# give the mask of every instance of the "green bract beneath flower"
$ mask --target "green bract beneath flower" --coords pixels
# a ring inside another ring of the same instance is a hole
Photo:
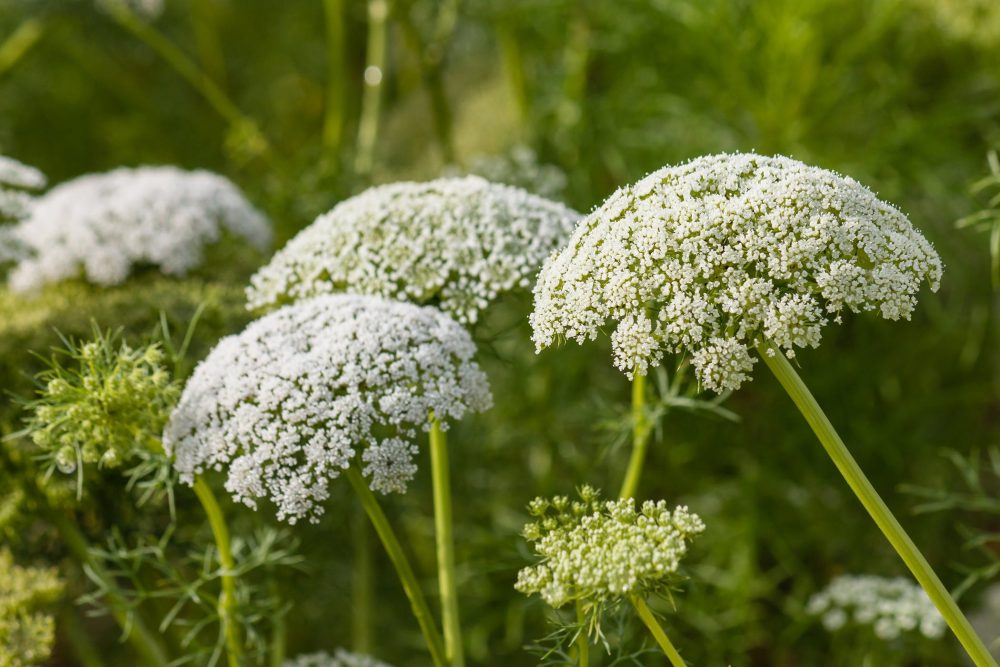
[[[253,277],[248,292],[248,308],[259,308],[335,292],[373,295],[421,304],[436,305],[461,323],[474,323],[482,310],[500,294],[517,288],[526,289],[545,257],[567,239],[580,214],[562,205],[514,187],[492,183],[475,176],[446,178],[423,183],[397,183],[373,188],[344,201],[299,234]]]
[[[102,466],[115,467],[127,461],[136,449],[159,450],[159,436],[180,394],[180,389],[164,366],[164,351],[155,344],[136,349],[117,341],[116,336],[98,335],[94,340],[66,350],[67,361],[56,356],[50,368],[37,377],[43,384],[37,399],[31,403],[26,432],[62,472],[71,472],[84,463],[98,463]]]
[[[349,652],[343,649],[337,649],[333,655],[323,652],[301,655],[285,661],[282,667],[391,667],[386,663],[366,655]]]
[[[686,555],[689,542],[705,529],[702,520],[683,506],[670,510],[665,501],[646,501],[638,510],[633,499],[602,501],[590,486],[580,489],[580,501],[571,501],[562,495],[549,500],[538,498],[528,507],[537,520],[525,526],[524,535],[542,560],[536,565],[520,570],[515,588],[525,594],[540,594],[553,608],[577,600],[599,603],[629,596],[664,592],[679,579],[677,572],[681,559]]]
[[[811,597],[807,606],[808,613],[821,617],[824,627],[831,631],[836,631],[848,624],[869,625],[879,639],[892,640],[907,632],[919,633],[929,638],[940,639],[947,630],[946,622],[926,593],[915,582],[902,577],[890,578],[868,575],[841,575],[832,580],[827,588]]]
[[[535,287],[535,307],[530,319],[539,351],[565,337],[580,342],[595,338],[611,319],[615,327],[611,337],[616,366],[630,376],[658,365],[665,353],[688,353],[702,383],[716,392],[735,389],[750,377],[755,360],[749,348],[769,341],[793,357],[795,347],[818,346],[823,325],[839,319],[844,307],[855,312],[877,310],[887,319],[909,318],[924,280],[937,290],[943,268],[931,244],[911,225],[905,215],[854,180],[784,157],[737,154],[702,157],[680,166],[664,168],[620,190],[580,223],[566,247],[546,260]]]
[[[0,665],[9,665],[15,667],[43,664],[49,656],[54,639],[55,625],[52,616],[43,611],[44,607],[55,601],[62,592],[62,584],[54,569],[27,568],[16,565],[10,552],[6,549],[0,549]]]
[[[416,470],[413,458],[417,431],[429,429],[431,412],[446,429],[448,421],[489,407],[492,401],[486,377],[474,360],[476,348],[467,330],[437,309],[366,296],[330,295],[283,307],[251,323],[241,334],[224,338],[194,372],[166,428],[163,441],[182,480],[192,484],[194,477],[208,469],[227,471],[226,489],[239,501],[255,509],[262,498],[277,504],[279,520],[317,519],[328,496],[328,482],[354,463],[369,477],[372,488],[382,493],[403,492]]]

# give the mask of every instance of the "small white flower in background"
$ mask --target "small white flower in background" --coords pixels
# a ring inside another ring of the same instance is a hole
[[[887,319],[910,318],[922,282],[937,290],[942,272],[941,261],[931,244],[912,226],[904,214],[852,179],[787,158],[745,154],[702,156],[678,167],[666,167],[616,192],[578,225],[568,245],[547,259],[535,286],[535,306],[530,318],[538,351],[566,338],[581,342],[593,339],[611,320],[615,365],[630,377],[657,365],[665,353],[688,353],[702,385],[717,392],[735,389],[752,376],[752,346],[769,340],[791,357],[796,347],[818,346],[824,325],[840,321],[841,311],[878,311]]]
[[[908,632],[918,633],[928,638],[937,639],[942,637],[947,629],[946,622],[925,592],[915,583],[903,577],[890,578],[868,575],[844,575],[836,577],[822,592],[813,595],[807,603],[806,612],[820,618],[825,628],[833,632],[851,623],[861,625],[870,626],[877,637],[883,640],[892,640]]]
[[[226,488],[236,499],[254,509],[263,497],[276,503],[279,518],[293,523],[302,518],[317,520],[328,493],[328,483],[360,455],[361,470],[377,492],[403,492],[416,470],[413,460],[417,431],[429,429],[431,411],[446,429],[448,420],[461,418],[466,412],[487,410],[492,401],[487,379],[473,359],[476,349],[467,330],[439,310],[369,296],[327,295],[284,307],[253,322],[240,334],[224,338],[195,370],[165,430],[163,443],[183,481],[191,484],[195,476],[209,469],[227,472]]]
[[[337,649],[333,655],[323,652],[301,655],[284,661],[283,667],[391,667],[389,664],[366,655],[349,652],[343,649]]]
[[[554,165],[540,163],[534,150],[528,146],[518,145],[504,153],[496,155],[478,155],[470,158],[464,170],[454,165],[448,166],[444,171],[445,176],[455,176],[464,172],[480,176],[490,181],[519,187],[546,198],[561,199],[568,184],[568,177],[562,169]]]
[[[205,246],[222,240],[225,231],[264,252],[270,244],[271,230],[267,220],[226,177],[204,171],[186,171],[173,167],[120,168],[106,173],[85,175],[55,187],[35,201],[28,216],[16,226],[15,236],[30,254],[12,270],[9,280],[12,290],[29,293],[47,284],[83,275],[91,283],[106,286],[123,283],[135,265],[152,264],[167,275],[182,276],[200,265]]]
[[[398,183],[371,188],[337,205],[300,233],[252,278],[248,293],[248,308],[261,308],[328,293],[341,292],[375,295],[415,303],[436,305],[463,324],[476,323],[480,313],[500,294],[517,288],[528,289],[543,259],[566,240],[580,215],[560,204],[513,187],[492,183],[474,176],[417,183]]]
[[[524,527],[524,535],[540,559],[539,564],[520,570],[515,588],[528,595],[538,593],[550,606],[559,607],[576,599],[599,603],[631,595],[645,595],[664,592],[679,579],[677,572],[682,558],[686,555],[689,542],[706,528],[701,519],[683,506],[670,509],[664,501],[646,501],[638,509],[633,498],[602,502],[595,490],[585,486],[580,491],[580,501],[570,501],[567,497],[558,496],[550,500],[537,498],[528,508],[537,521]]]

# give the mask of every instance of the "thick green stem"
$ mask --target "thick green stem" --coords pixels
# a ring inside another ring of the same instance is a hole
[[[213,493],[203,478],[197,477],[193,488],[204,509],[210,524],[218,551],[221,570],[221,588],[218,604],[218,611],[227,648],[228,664],[232,667],[239,667],[243,660],[242,645],[239,636],[238,620],[236,615],[237,605],[235,571],[235,564],[232,553],[229,534],[223,514]]]
[[[339,154],[342,141],[344,115],[346,68],[344,26],[344,0],[324,0],[324,8],[326,24],[327,71],[326,76],[327,85],[322,133],[323,147],[335,157]]]
[[[354,557],[352,577],[352,648],[356,653],[371,654],[373,649],[373,627],[374,573],[371,544],[371,529],[364,515],[359,512],[352,514],[352,541],[354,549]]]
[[[359,471],[352,467],[345,470],[344,474],[354,489],[361,503],[396,570],[405,592],[410,602],[412,611],[423,634],[434,665],[438,667],[448,666],[443,643],[412,567],[384,512]]]
[[[526,130],[530,119],[531,103],[520,42],[513,26],[501,20],[496,26],[496,36],[500,49],[503,66],[508,86],[522,125]]]
[[[848,484],[888,540],[934,603],[974,663],[978,667],[998,667],[996,662],[924,557],[896,519],[869,481],[802,380],[780,350],[761,344],[758,352],[800,411]]]
[[[431,417],[430,443],[431,465],[433,491],[439,587],[441,602],[445,647],[448,659],[453,667],[461,667],[465,665],[460,622],[455,565],[451,491],[446,437],[437,420]]]
[[[644,600],[637,596],[632,598],[632,603],[639,615],[641,619],[650,631],[657,643],[663,651],[670,661],[673,667],[686,667],[686,664],[660,624]]]
[[[374,163],[374,154],[378,133],[386,59],[386,46],[388,5],[386,0],[368,0],[368,26],[365,69],[363,74],[364,86],[358,130],[355,169],[361,176],[367,176],[372,170]]]
[[[577,667],[588,667],[589,663],[589,644],[588,629],[586,626],[586,616],[583,602],[580,600],[576,600],[576,609],[577,621],[579,628],[576,643],[577,652],[576,659],[576,663]]]
[[[646,376],[642,375],[636,369],[632,385],[632,422],[633,446],[624,481],[619,496],[621,498],[632,498],[637,491],[648,447],[650,429],[645,408]]]
[[[166,653],[156,635],[152,633],[137,613],[130,613],[126,610],[127,605],[114,580],[98,562],[92,558],[86,541],[74,522],[63,512],[52,510],[49,515],[53,524],[59,532],[63,542],[80,564],[88,569],[92,577],[98,580],[106,595],[110,612],[137,653],[142,656],[146,664],[157,667],[167,667],[168,661]]]

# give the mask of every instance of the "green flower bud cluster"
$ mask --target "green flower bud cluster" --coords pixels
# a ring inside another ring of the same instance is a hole
[[[678,568],[691,540],[705,529],[702,520],[683,506],[671,510],[665,501],[646,501],[638,509],[633,498],[601,502],[598,491],[586,485],[579,490],[578,502],[561,495],[551,499],[536,498],[529,506],[529,511],[537,520],[524,526],[524,537],[532,544],[541,561],[520,571],[515,588],[526,595],[537,594],[556,609],[570,601],[583,600],[594,603],[610,602],[621,598],[662,592],[679,579]]]
[[[27,568],[16,565],[9,550],[0,548],[0,665],[7,667],[20,667],[40,664],[48,658],[54,641],[55,624],[51,615],[44,612],[44,607],[58,598],[62,591],[62,584],[54,569]]]
[[[58,357],[52,360],[50,369],[38,376],[43,387],[38,398],[33,402],[27,430],[35,444],[46,452],[59,470],[69,474],[85,463],[97,463],[103,467],[116,467],[128,460],[136,450],[161,448],[159,438],[171,410],[179,397],[180,389],[164,366],[165,353],[157,343],[133,349],[113,335],[98,334],[95,340],[67,349],[68,363]]]

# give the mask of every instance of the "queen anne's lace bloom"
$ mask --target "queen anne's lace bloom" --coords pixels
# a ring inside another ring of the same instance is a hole
[[[678,578],[677,572],[681,559],[686,555],[689,541],[705,529],[702,520],[683,506],[670,510],[664,501],[646,501],[638,510],[633,498],[602,502],[594,489],[583,487],[580,491],[581,501],[573,502],[561,495],[550,500],[538,498],[528,507],[538,521],[525,526],[524,534],[542,560],[536,565],[520,570],[515,588],[526,594],[537,593],[555,608],[576,599],[599,603],[631,595],[644,595],[663,591]]]
[[[416,430],[429,428],[429,413],[442,422],[488,408],[492,400],[486,378],[474,360],[475,346],[466,330],[437,309],[364,296],[327,295],[279,309],[252,323],[243,333],[225,338],[195,370],[164,433],[164,446],[175,458],[175,467],[188,484],[205,469],[228,470],[226,487],[236,499],[255,509],[260,498],[269,498],[277,505],[279,518],[293,522],[302,517],[317,518],[328,495],[328,482],[353,462],[359,464],[375,490],[382,492],[403,491],[416,469],[413,459]]]
[[[122,283],[136,265],[152,264],[168,275],[184,275],[202,262],[204,246],[220,241],[225,231],[244,240],[259,250],[267,249],[271,238],[270,226],[262,214],[250,205],[238,189],[226,178],[206,171],[185,171],[172,167],[139,167],[83,176],[57,186],[36,201],[29,215],[16,227],[17,238],[31,253],[11,272],[10,286],[19,293],[82,274],[90,282],[104,286]]]
[[[832,580],[825,590],[812,596],[807,605],[807,612],[820,617],[824,626],[831,631],[836,631],[850,623],[869,626],[880,639],[891,640],[905,633],[918,632],[928,638],[937,639],[942,637],[947,629],[946,622],[925,592],[916,584],[905,578],[887,578],[869,575],[843,575]]]
[[[333,655],[323,652],[301,655],[285,661],[283,667],[391,667],[389,664],[366,655],[349,652],[343,649],[337,649]]]
[[[492,183],[475,176],[448,178],[422,183],[399,183],[374,187],[339,204],[298,235],[252,278],[248,294],[248,307],[259,308],[332,292],[376,295],[415,303],[436,305],[462,323],[474,323],[482,310],[501,293],[517,288],[527,288],[543,259],[565,241],[579,215],[566,207],[514,187]]]
[[[627,374],[644,373],[668,352],[689,354],[702,384],[717,392],[738,388],[750,375],[755,361],[749,348],[768,340],[793,357],[795,347],[818,346],[822,327],[847,308],[854,312],[877,310],[887,319],[909,318],[923,280],[938,288],[943,266],[933,248],[901,212],[852,179],[784,157],[739,154],[702,157],[680,166],[664,168],[617,192],[579,224],[567,246],[549,257],[538,278],[531,322],[539,351],[564,337],[580,342],[594,338],[610,319],[616,324],[611,337],[616,365]]]

